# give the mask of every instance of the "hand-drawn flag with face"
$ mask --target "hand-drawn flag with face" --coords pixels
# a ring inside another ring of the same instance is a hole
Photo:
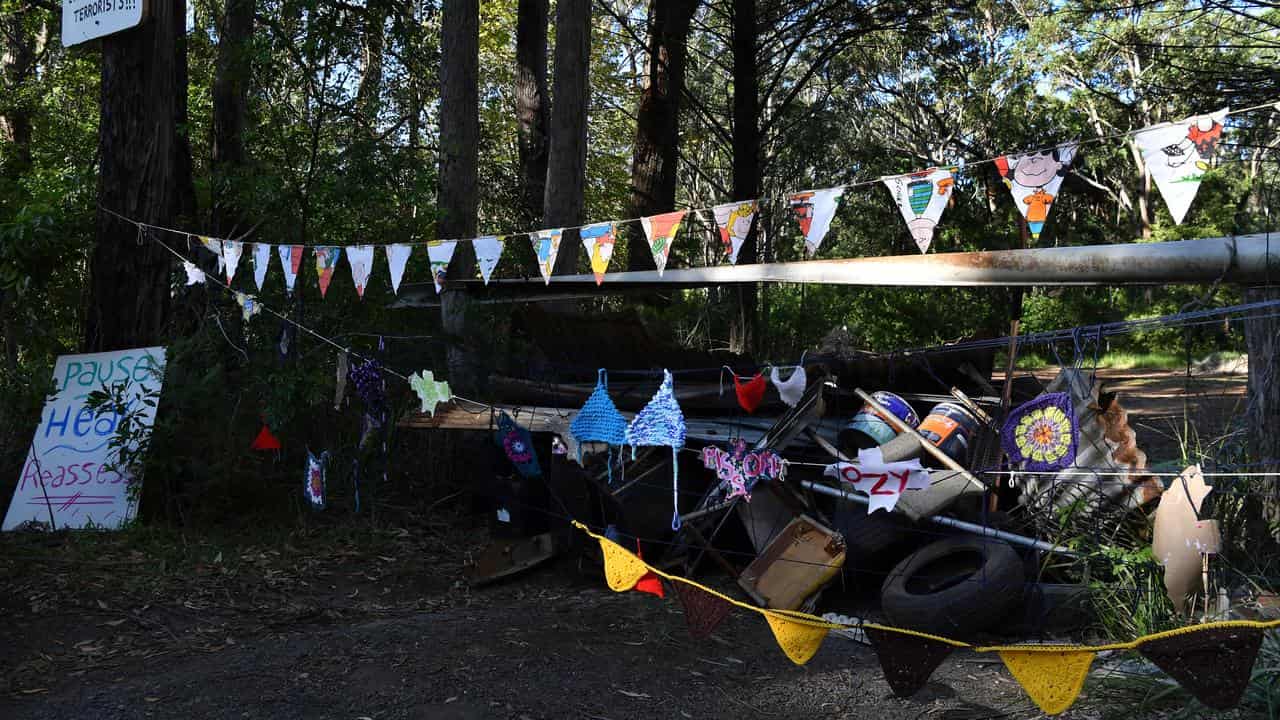
[[[412,252],[412,246],[405,244],[392,244],[384,247],[389,268],[393,293],[398,294],[398,288],[402,280],[407,262]]]
[[[374,245],[355,245],[347,247],[347,255],[352,277],[358,296],[362,298],[372,271],[374,256]]]
[[[758,200],[735,202],[720,205],[713,208],[713,214],[717,223],[723,248],[731,263],[736,264],[741,247],[749,235],[758,209]]]
[[[253,257],[255,282],[260,292],[264,289],[265,278],[269,265],[271,257],[271,245],[262,243],[255,243],[253,246]]]
[[[1229,110],[1225,109],[1211,114],[1188,118],[1177,122],[1158,125],[1143,130],[1134,137],[1147,168],[1158,187],[1176,224],[1181,224],[1198,191],[1202,177],[1212,164],[1224,131],[1223,122]]]
[[[681,210],[673,212],[646,217],[641,220],[659,276],[663,273],[676,235],[687,211]]]
[[[809,191],[792,194],[789,199],[790,206],[795,214],[805,241],[805,247],[808,255],[816,254],[828,231],[844,189],[841,187]]]
[[[1032,239],[1039,239],[1051,206],[1057,198],[1059,189],[1075,156],[1078,144],[1072,141],[1051,149],[1016,155],[999,156],[994,163],[1010,191],[1016,205],[1026,221]]]
[[[882,179],[894,198],[913,238],[922,253],[927,253],[932,241],[934,230],[951,196],[954,185],[953,168],[945,167],[931,169],[916,173],[887,177]]]
[[[490,278],[500,259],[504,248],[505,238],[497,236],[485,236],[473,239],[473,247],[476,255],[479,272],[486,286],[489,282]]]
[[[615,225],[611,222],[590,225],[581,229],[580,235],[588,256],[592,270],[598,286],[602,284],[605,275],[613,252],[615,241]]]
[[[341,248],[333,246],[316,246],[314,252],[319,287],[323,298],[326,294],[335,269],[341,257]]]
[[[277,253],[280,259],[285,278],[287,293],[292,294],[297,276],[300,270],[305,246],[297,245],[282,245],[277,247]]]
[[[243,253],[243,243],[239,241],[226,240],[222,242],[223,258],[225,264],[227,284],[231,284],[238,267],[238,265]]]
[[[540,272],[544,280],[545,284],[549,285],[559,247],[563,236],[563,229],[551,229],[538,231],[530,236]]]
[[[436,241],[428,244],[428,253],[433,281],[438,294],[442,291],[447,277],[447,269],[457,244],[457,241]]]

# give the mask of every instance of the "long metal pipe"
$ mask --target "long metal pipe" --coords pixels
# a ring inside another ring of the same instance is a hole
[[[1076,552],[1064,547],[1054,545],[1048,542],[945,516],[932,516],[925,519],[933,523],[954,528],[966,532],[999,539],[1012,543],[1048,552],[1074,557],[1079,556]],[[850,501],[864,505],[868,504],[867,498],[819,483],[801,480],[800,484],[808,490],[821,494]]]
[[[878,257],[668,269],[661,276],[655,271],[626,271],[607,274],[602,290],[637,284],[701,286],[750,282],[773,282],[876,286],[1000,286],[1152,284],[1208,282],[1218,279],[1244,283],[1280,279],[1280,232],[1274,237],[1264,234],[1153,243],[1139,243]],[[564,290],[566,285],[596,285],[593,274],[551,277],[551,288]],[[522,280],[496,281],[492,284],[526,284]]]

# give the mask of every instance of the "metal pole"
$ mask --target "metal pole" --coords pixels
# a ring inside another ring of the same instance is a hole
[[[1000,539],[1011,543],[1052,553],[1074,557],[1079,556],[1076,552],[1044,541],[989,527],[945,516],[932,516],[925,519],[934,523],[978,535]],[[800,481],[801,485],[811,491],[829,496],[867,505],[869,500],[864,497],[812,481]]]

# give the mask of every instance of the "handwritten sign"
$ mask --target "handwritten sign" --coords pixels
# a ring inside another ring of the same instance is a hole
[[[775,452],[768,450],[748,450],[744,441],[738,440],[732,444],[729,452],[711,444],[703,449],[701,456],[705,468],[715,470],[720,482],[715,495],[723,495],[726,501],[742,495],[749,503],[751,490],[759,480],[775,480],[781,475],[783,466],[781,457]]]
[[[47,400],[3,524],[3,530],[12,530],[29,521],[60,528],[106,527],[115,529],[132,518],[136,509],[136,493],[128,493],[134,480],[125,468],[118,467],[119,449],[110,447],[123,415],[131,416],[146,433],[152,427],[163,376],[165,353],[163,346],[102,353],[60,356],[55,365],[56,392]],[[89,393],[96,390],[107,390],[124,385],[124,411],[98,414],[86,404]]]
[[[931,486],[929,476],[918,459],[904,462],[885,463],[879,447],[860,450],[857,464],[841,462],[826,466],[823,474],[835,478],[868,496],[868,514],[881,509],[892,511],[904,491],[926,489]]]
[[[63,0],[62,21],[62,40],[64,46],[70,46],[137,26],[142,22],[145,10],[145,0]]]

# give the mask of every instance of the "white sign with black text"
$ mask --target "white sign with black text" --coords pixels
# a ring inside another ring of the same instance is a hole
[[[62,21],[62,40],[64,46],[70,46],[134,27],[140,24],[144,16],[146,0],[63,0]]]

